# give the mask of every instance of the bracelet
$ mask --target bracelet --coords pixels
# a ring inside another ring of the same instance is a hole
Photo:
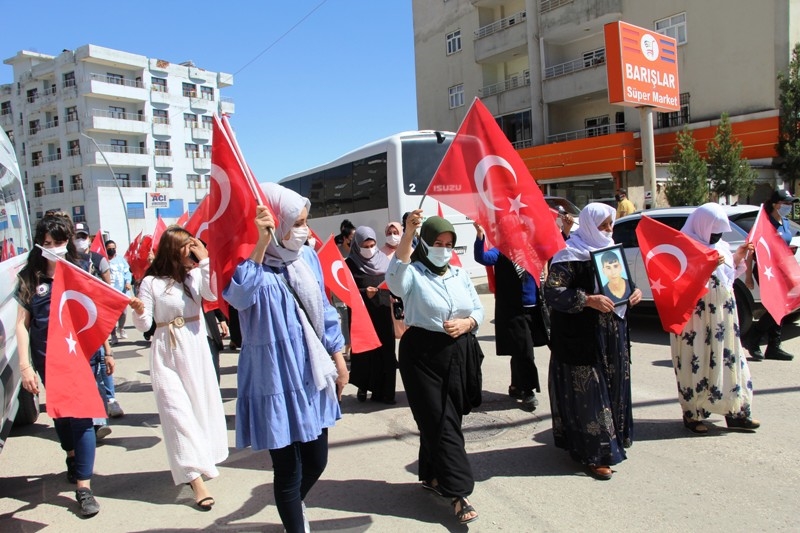
[[[23,372],[28,369],[32,368],[32,365],[27,365],[26,367],[22,368],[20,368],[20,372]]]
[[[107,353],[106,352],[105,357],[114,357],[112,353]]]

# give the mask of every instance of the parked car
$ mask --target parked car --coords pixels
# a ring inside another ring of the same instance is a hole
[[[643,303],[653,304],[652,294],[635,231],[643,213],[648,216],[677,230],[681,229],[689,215],[694,211],[695,207],[675,207],[639,211],[615,221],[613,233],[616,244],[622,244],[634,283],[643,292]],[[746,240],[760,208],[760,206],[742,205],[740,206],[723,206],[731,224],[731,230],[723,235],[722,239],[729,243],[732,253]],[[763,312],[758,283],[752,291],[745,286],[744,275],[734,281],[734,292],[737,304],[741,332],[745,333]],[[792,240],[792,247],[796,249],[800,242],[800,224],[791,223],[795,236]],[[795,253],[800,263],[800,251]]]

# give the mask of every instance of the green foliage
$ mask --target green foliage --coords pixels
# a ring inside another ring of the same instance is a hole
[[[712,190],[720,196],[725,196],[730,204],[732,196],[739,196],[742,200],[752,193],[757,172],[751,167],[747,161],[742,159],[743,145],[733,135],[728,113],[723,113],[713,140],[709,142],[707,150],[708,156],[708,172]]]
[[[781,159],[780,166],[784,179],[800,180],[800,43],[796,43],[793,50],[788,72],[778,74],[780,95],[779,100],[780,114],[779,139],[776,149]]]
[[[668,171],[670,176],[665,192],[670,206],[695,205],[700,205],[708,201],[707,168],[704,161],[695,147],[693,135],[687,128],[677,134],[678,143],[673,152],[673,157],[669,164]]]

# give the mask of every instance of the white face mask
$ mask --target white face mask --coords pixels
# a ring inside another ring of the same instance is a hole
[[[438,267],[442,267],[448,264],[451,258],[452,250],[451,248],[431,246],[428,249],[427,256],[430,262],[434,265]]]
[[[394,247],[398,246],[401,238],[401,236],[396,234],[391,234],[386,237],[386,244],[392,247]]]
[[[370,259],[375,255],[377,251],[377,248],[378,247],[374,246],[370,248],[361,248],[359,249],[361,256],[365,258],[366,259]]]
[[[613,232],[611,231],[601,231],[601,234],[606,237],[606,238],[611,239],[613,235]]]
[[[791,212],[792,206],[790,205],[781,204],[778,210],[781,217],[787,217]]]
[[[51,253],[61,258],[65,257],[67,253],[67,245],[62,245],[64,246],[50,248],[46,249]],[[52,258],[49,254],[44,254],[46,259],[51,262],[55,262],[56,260]]]
[[[281,241],[286,249],[294,251],[299,251],[302,247],[308,238],[309,232],[308,226],[302,226],[298,227],[293,227],[290,232],[290,235],[288,239],[285,238]]]
[[[307,241],[308,244],[311,248],[315,248],[316,244],[316,239],[312,237],[309,237]]]
[[[88,238],[80,239],[81,238],[76,238],[75,240],[74,238],[74,243],[77,250],[77,251],[82,253],[88,250],[90,245]]]

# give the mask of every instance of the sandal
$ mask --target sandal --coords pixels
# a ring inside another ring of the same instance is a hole
[[[708,427],[701,421],[697,421],[689,419],[683,416],[683,423],[685,427],[695,434],[699,434],[704,435],[708,433]]]
[[[436,479],[431,481],[422,481],[422,488],[431,491],[439,496],[443,496],[443,494],[439,488],[438,483],[435,483]]]
[[[215,503],[215,498],[209,496],[195,502],[196,506],[203,511],[210,511]],[[194,487],[189,483],[185,483],[191,488],[194,494]]]
[[[456,516],[460,524],[464,525],[472,522],[478,519],[478,515],[473,506],[469,504],[468,500],[464,497],[454,497],[451,503],[454,508]],[[475,513],[475,515],[471,517],[466,517],[471,513]]]

